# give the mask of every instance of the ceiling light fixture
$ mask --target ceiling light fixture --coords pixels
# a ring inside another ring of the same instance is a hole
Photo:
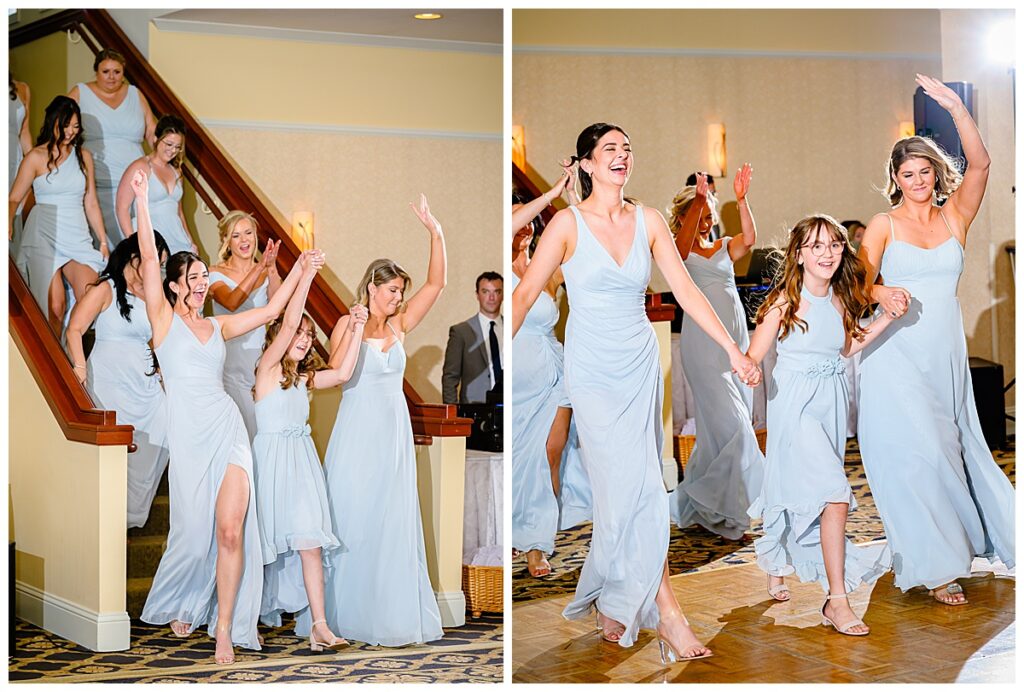
[[[434,12],[425,12],[413,15],[415,19],[424,20],[435,20],[440,19],[444,16],[442,14]]]

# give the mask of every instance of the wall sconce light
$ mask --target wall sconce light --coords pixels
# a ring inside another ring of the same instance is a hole
[[[707,172],[714,177],[724,177],[727,168],[726,145],[726,136],[724,124],[717,123],[707,125],[708,158],[707,167]]]
[[[291,235],[293,240],[301,251],[310,250],[314,248],[314,226],[313,213],[308,211],[293,212]]]
[[[899,121],[899,138],[905,138],[913,136],[916,134],[915,125],[914,121]]]
[[[525,132],[522,125],[512,125],[512,159],[514,164],[520,169],[525,171],[526,165]]]

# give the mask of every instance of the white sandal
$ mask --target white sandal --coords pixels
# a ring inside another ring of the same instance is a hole
[[[868,627],[862,620],[856,618],[840,625],[832,621],[824,612],[829,600],[840,598],[848,598],[846,593],[840,594],[828,595],[826,601],[821,610],[822,620],[822,624],[826,626],[831,626],[836,629],[839,633],[849,636],[865,636],[869,634],[870,630],[866,632],[852,632],[849,630],[858,625]]]

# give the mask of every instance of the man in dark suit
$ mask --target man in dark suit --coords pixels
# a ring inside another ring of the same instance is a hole
[[[487,271],[478,277],[476,283],[476,296],[479,306],[479,312],[465,321],[450,327],[442,374],[442,401],[447,404],[472,403],[486,403],[488,390],[497,389],[500,393],[503,383],[502,334],[502,321],[501,310],[503,291],[503,278],[498,272]]]

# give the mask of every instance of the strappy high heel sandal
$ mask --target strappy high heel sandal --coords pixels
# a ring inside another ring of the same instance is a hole
[[[667,665],[671,663],[684,662],[713,657],[713,652],[705,646],[699,643],[694,647],[689,648],[705,649],[705,652],[700,654],[682,655],[675,650],[672,644],[667,641],[661,634],[661,622],[658,623],[657,634],[661,661],[663,665]],[[689,626],[688,619],[678,610],[668,614],[671,616],[679,615],[685,625]],[[663,621],[667,618],[660,618]]]
[[[617,644],[625,630],[624,625],[621,631],[612,633],[615,634],[614,638],[607,633],[603,626],[601,621],[602,615],[599,611],[595,609],[596,621],[596,628],[603,640],[607,642]]]
[[[188,638],[192,632],[189,631],[190,625],[189,623],[185,623],[179,620],[172,620],[170,624],[170,628],[172,632],[172,635],[178,638]],[[180,633],[175,629],[174,624],[177,623],[184,626],[184,631]]]
[[[767,588],[767,592],[770,597],[777,601],[784,602],[789,601],[791,597],[788,587],[784,582],[773,586],[770,583],[772,575],[769,575],[769,584]]]
[[[235,663],[235,657],[232,643],[231,642],[231,628],[230,624],[226,625],[222,625],[218,624],[215,630],[215,635],[225,633],[231,646],[231,651],[229,655],[224,657],[218,656],[215,651],[215,663],[223,665],[229,665]]]
[[[835,599],[849,597],[846,593],[828,595],[821,611],[823,625],[835,628],[837,632],[849,636],[865,636],[869,634],[870,630],[866,632],[853,632],[849,630],[858,625],[868,627],[862,620],[856,618],[840,625],[832,621],[825,613],[825,609],[829,601]]]
[[[321,642],[316,639],[313,630],[317,624],[326,624],[326,620],[321,619],[312,623],[311,627],[309,640],[310,648],[313,652],[319,652],[326,649],[338,651],[350,646],[350,642],[343,638],[335,636],[332,642]]]
[[[961,585],[954,580],[944,587],[929,590],[929,595],[935,600],[945,605],[954,606],[966,605],[968,601]],[[948,600],[938,597],[943,592],[951,596],[959,594],[964,596],[964,600],[960,601]]]

